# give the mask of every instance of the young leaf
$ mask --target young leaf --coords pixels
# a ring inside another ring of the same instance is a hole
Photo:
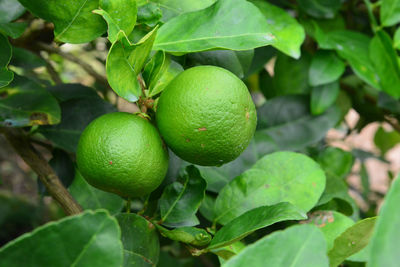
[[[276,6],[271,4],[266,1],[258,0],[251,0],[251,2],[258,7],[264,16],[268,25],[268,28],[271,32],[276,38],[276,42],[271,45],[287,55],[297,59],[300,57],[301,52],[300,47],[303,42],[305,38],[305,33],[303,27],[289,14],[284,10]]]
[[[131,102],[136,102],[141,94],[141,89],[137,77],[140,73],[152,49],[157,30],[157,26],[136,44],[131,44],[124,32],[122,31],[118,32],[117,40],[113,44],[107,56],[106,69],[108,82],[114,91],[123,98]]]
[[[238,255],[233,257],[222,265],[224,267],[260,266],[288,267],[286,266],[296,267],[313,266],[324,267],[328,267],[328,259],[326,255],[326,242],[322,233],[317,227],[309,225],[297,225],[289,228],[283,231],[278,231],[271,234],[246,247]]]
[[[354,221],[348,217],[338,212],[334,211],[321,211],[319,210],[312,213],[307,221],[307,223],[313,224],[319,227],[324,235],[327,242],[327,249],[328,251],[333,247],[335,239],[348,228],[354,225]]]
[[[400,257],[398,243],[400,236],[400,230],[399,226],[400,220],[400,216],[398,210],[398,203],[400,203],[400,175],[393,182],[386,196],[378,217],[377,222],[371,241],[370,258],[367,265],[369,267],[379,267],[377,266],[394,267],[399,265]]]
[[[0,23],[7,23],[16,19],[20,16],[25,12],[25,8],[17,1],[19,0],[0,0]]]
[[[166,187],[160,199],[161,220],[164,225],[172,227],[191,226],[197,225],[199,222],[195,215],[205,195],[206,181],[201,176],[199,171],[192,165],[186,168],[186,171],[182,178],[182,183],[179,182],[175,182]]]
[[[106,24],[100,16],[92,13],[92,11],[98,8],[99,0],[78,0],[74,1],[64,0],[37,0],[33,1],[29,0],[20,0],[21,4],[23,5],[34,14],[43,19],[54,23],[54,31],[55,39],[61,42],[74,43],[84,43],[89,42],[102,35],[106,30]]]
[[[155,3],[151,2],[149,2],[144,5],[139,7],[138,10],[137,24],[145,24],[150,27],[154,27],[160,20],[162,16],[162,11],[159,5]]]
[[[222,189],[217,198],[215,208],[217,216],[216,221],[222,224],[226,224],[237,217],[250,210],[261,206],[272,205],[281,202],[289,202],[303,211],[306,212],[312,208],[318,201],[325,187],[325,176],[319,165],[310,158],[304,155],[292,152],[277,152],[265,156],[256,162],[256,164],[250,169],[238,176]]]
[[[21,76],[16,76],[13,82],[6,87],[0,89],[0,91],[5,97],[0,99],[0,125],[18,127],[24,126],[56,124],[60,122],[61,116],[61,111],[56,99],[40,85]]]
[[[333,82],[337,80],[344,72],[345,68],[345,65],[342,60],[339,59],[334,52],[330,51],[323,50],[319,50],[313,57],[311,63],[309,74],[309,81],[311,86],[317,86]]]
[[[381,22],[383,26],[391,26],[397,24],[400,20],[400,1],[396,0],[385,0],[381,2],[380,12],[380,16]]]
[[[25,234],[7,244],[0,249],[1,264],[4,266],[15,266],[23,262],[25,266],[89,266],[87,265],[118,267],[122,265],[123,261],[123,248],[120,240],[121,234],[117,221],[106,212],[101,210],[96,212],[88,211],[76,216],[70,216],[56,222],[51,222],[37,228],[33,232]]]
[[[209,7],[201,10],[182,14],[161,26],[155,42],[154,50],[163,50],[169,52],[189,53],[215,49],[246,50],[276,43],[276,38],[270,30],[265,18],[259,10],[252,4],[243,0],[220,0]]]
[[[234,219],[217,231],[211,243],[208,247],[208,249],[213,249],[226,246],[242,239],[253,232],[257,230],[278,222],[288,220],[300,220],[308,218],[303,212],[291,204],[289,203],[277,203],[279,204],[268,206],[262,206],[251,210]]]
[[[156,226],[157,228],[163,236],[175,241],[181,242],[192,245],[197,246],[204,246],[210,243],[212,237],[208,232],[203,229],[194,227],[186,227],[176,228],[172,230],[169,230],[161,226],[157,225]]]
[[[362,220],[350,227],[339,236],[335,239],[333,248],[328,252],[328,255],[331,267],[335,267],[342,263],[345,259],[363,249],[368,243],[372,234],[372,233],[376,219],[375,217]]]
[[[298,3],[300,8],[306,12],[307,14],[317,18],[331,19],[335,17],[335,15],[341,7],[342,1],[340,0],[299,0]]]
[[[371,41],[369,48],[369,55],[376,72],[380,79],[379,82],[382,90],[396,99],[400,99],[400,69],[397,56],[397,52],[394,50],[391,38],[385,31],[378,31],[375,35]]]
[[[325,84],[318,86],[312,88],[311,97],[311,113],[314,115],[319,115],[325,112],[328,108],[334,104],[339,94],[340,88],[339,83],[340,82],[336,81],[331,83]]]
[[[93,12],[100,15],[104,18],[108,25],[108,38],[112,44],[117,40],[117,36],[119,31],[123,31],[127,36],[131,33],[136,23],[137,15],[137,8],[135,0],[100,0],[100,10],[94,10]]]
[[[75,177],[72,183],[68,189],[71,194],[77,202],[81,205],[83,209],[90,209],[94,210],[99,209],[107,209],[111,214],[115,214],[121,211],[125,201],[120,197],[114,194],[103,191],[96,188],[88,184],[84,179],[77,168],[75,171]]]
[[[116,216],[121,230],[121,238],[124,249],[124,267],[135,266],[156,266],[159,260],[160,248],[159,240],[154,225],[141,216],[134,214],[121,213]]]

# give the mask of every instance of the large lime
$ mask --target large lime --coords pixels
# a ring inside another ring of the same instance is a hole
[[[185,70],[174,79],[162,93],[157,106],[156,117],[157,124],[161,134],[168,146],[181,158],[192,163],[207,166],[217,166],[231,161],[238,157],[248,145],[254,133],[257,121],[255,107],[250,94],[244,83],[232,73],[222,68],[211,66],[200,66]]]
[[[168,165],[168,153],[155,127],[148,121],[136,115],[121,112],[117,112],[104,115],[91,122],[81,135],[77,151],[77,161],[78,167],[83,177],[92,185],[102,190],[112,192],[125,197],[136,197],[145,195],[156,189],[162,181],[167,171]]]

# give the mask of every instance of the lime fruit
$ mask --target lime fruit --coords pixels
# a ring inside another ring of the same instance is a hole
[[[162,137],[173,152],[183,159],[192,163],[205,166],[218,166],[231,161],[238,157],[248,145],[254,134],[257,120],[255,107],[250,94],[244,83],[232,73],[222,68],[211,66],[199,66],[185,70],[174,79],[161,94],[156,111],[156,122]]]
[[[78,167],[82,175],[87,181],[91,185],[105,191],[112,192],[124,197],[137,197],[145,195],[155,190],[160,184],[164,178],[168,168],[168,152],[156,128],[144,118],[130,113],[117,112],[103,115],[90,123],[83,132],[80,138],[76,154]]]

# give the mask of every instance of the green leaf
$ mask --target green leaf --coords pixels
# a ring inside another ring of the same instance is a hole
[[[60,122],[61,116],[60,106],[54,97],[38,84],[25,78],[17,75],[12,83],[5,87],[0,89],[0,94],[1,92],[4,98],[0,98],[0,125],[18,127],[36,125],[41,125],[56,124]]]
[[[256,230],[266,227],[275,223],[288,220],[302,220],[308,217],[300,210],[291,204],[289,203],[279,203],[271,206],[262,206],[248,211],[234,219],[217,231],[211,243],[208,247],[208,249],[213,249],[226,246],[242,239]]]
[[[396,131],[395,130],[391,131],[385,131],[383,127],[379,127],[377,131],[375,132],[374,141],[375,145],[380,149],[382,155],[385,155],[387,151],[394,147],[395,146],[400,143],[400,134]]]
[[[199,209],[200,212],[202,216],[206,218],[208,221],[212,222],[216,216],[214,208],[216,198],[206,193],[204,198]]]
[[[115,216],[121,228],[122,236],[122,241],[124,249],[124,267],[135,266],[135,267],[156,266],[159,260],[160,246],[157,233],[153,224],[141,216],[134,214],[127,214],[126,213]]]
[[[288,55],[295,58],[299,58],[301,53],[300,48],[305,38],[305,33],[303,28],[289,13],[282,9],[265,1],[259,0],[251,0],[251,2],[258,7],[266,19],[267,25],[268,23],[268,28],[276,38],[276,42],[272,44],[275,48]]]
[[[24,22],[16,22],[14,23],[0,23],[0,33],[2,33],[9,36],[14,39],[20,37],[27,27],[28,25],[28,23]]]
[[[313,266],[324,267],[328,267],[328,259],[326,256],[326,242],[322,233],[317,227],[309,225],[297,225],[289,228],[283,231],[278,231],[266,236],[242,250],[238,255],[233,257],[222,265],[224,267],[260,266],[286,267],[290,266],[295,267]]]
[[[223,264],[232,257],[236,255],[247,246],[242,242],[238,241],[240,242],[236,242],[228,246],[216,249],[213,249],[212,252],[213,253],[217,255],[222,266],[222,264]]]
[[[378,76],[379,76],[379,82],[381,89],[398,100],[400,97],[400,69],[397,57],[397,52],[394,50],[391,38],[387,33],[383,31],[378,31],[375,35],[371,41],[369,49],[370,58]]]
[[[124,204],[124,200],[120,197],[114,194],[103,191],[96,188],[88,184],[84,179],[77,168],[75,171],[75,177],[72,183],[68,189],[71,194],[76,201],[85,209],[89,209],[93,210],[100,209],[107,209],[111,214],[115,214],[121,211]]]
[[[355,224],[343,232],[340,236],[335,239],[333,248],[328,252],[328,255],[331,267],[335,267],[337,266],[350,256],[356,253],[365,247],[366,247],[371,237],[374,226],[376,220],[376,216],[372,218],[369,218],[359,221]]]
[[[341,0],[299,0],[298,3],[300,8],[306,12],[307,14],[317,18],[321,18],[330,19],[334,18],[336,13],[337,13],[341,6],[342,2]]]
[[[338,212],[334,211],[316,211],[309,215],[308,223],[316,225],[321,230],[324,235],[327,242],[327,248],[328,252],[332,248],[334,244],[334,240],[348,228],[354,225],[354,221],[348,217]]]
[[[80,136],[85,127],[93,120],[103,114],[116,111],[116,110],[110,103],[106,102],[97,95],[94,97],[91,96],[87,97],[72,97],[73,90],[71,90],[67,98],[68,93],[62,90],[75,87],[70,85],[69,86],[65,86],[55,95],[65,100],[61,102],[61,108],[62,118],[61,123],[53,126],[44,126],[39,128],[39,131],[55,144],[56,146],[71,152],[75,152]],[[83,92],[87,92],[83,86],[76,86],[76,91],[80,88]]]
[[[254,55],[249,69],[247,73],[246,72],[246,77],[259,72],[264,69],[266,63],[274,56],[275,56],[276,50],[271,46],[263,46],[265,47],[261,47],[254,49]]]
[[[393,182],[384,200],[384,202],[380,210],[375,229],[371,241],[370,258],[367,265],[369,267],[381,266],[390,267],[394,267],[398,265],[400,258],[398,251],[398,241],[400,237],[400,227],[399,229],[400,218],[398,210],[398,204],[400,201],[400,175]]]
[[[345,151],[339,148],[335,147],[328,147],[318,155],[318,162],[325,171],[332,173],[339,177],[344,179],[350,172],[352,168],[354,161],[354,157],[352,153],[348,151]]]
[[[394,38],[394,42],[393,47],[396,49],[400,50],[400,28],[397,28],[396,32],[395,30]]]
[[[325,84],[318,86],[312,88],[311,99],[311,113],[314,115],[319,115],[323,113],[330,107],[335,103],[340,91],[340,86],[338,81],[336,81],[331,83]]]
[[[114,91],[123,98],[131,102],[136,102],[141,94],[141,89],[137,77],[140,73],[152,49],[153,43],[156,36],[157,26],[137,43],[132,45],[122,30],[118,33],[117,40],[111,47],[107,57],[106,68],[108,82]]]
[[[20,16],[25,12],[25,8],[17,1],[19,0],[0,0],[0,23],[7,23],[16,19]]]
[[[128,36],[132,31],[136,23],[137,15],[137,8],[135,0],[100,0],[100,10],[94,10],[93,12],[100,15],[104,18],[108,25],[108,38],[112,44],[117,40],[117,36],[120,31],[122,31]]]
[[[305,212],[311,209],[318,201],[325,187],[325,176],[319,165],[311,159],[304,155],[292,152],[277,152],[265,156],[256,162],[251,169],[246,171],[234,179],[222,189],[217,198],[215,206],[215,211],[217,215],[216,221],[222,224],[226,224],[237,217],[250,210],[261,206],[272,205],[282,202],[289,202]]]
[[[203,9],[209,6],[215,2],[217,1],[215,0],[204,0],[200,1],[196,0],[187,0],[183,1],[179,0],[151,0],[151,2],[157,3],[160,7],[162,10],[162,21],[165,22],[181,14],[198,10]]]
[[[23,261],[24,266],[111,266],[120,267],[123,261],[122,246],[120,239],[121,233],[116,220],[104,211],[88,211],[79,215],[67,217],[57,222],[51,222],[37,228],[33,232],[25,234],[7,244],[0,249],[0,257],[3,266],[15,266],[19,264]]]
[[[371,39],[367,36],[361,33],[347,30],[343,30],[339,31],[335,31],[324,34],[324,38],[317,41],[322,49],[335,49],[339,55],[341,57],[348,61],[349,64],[357,76],[367,83],[376,88],[379,89],[379,78],[370,59],[369,46]]]
[[[182,178],[182,182],[175,182],[165,188],[160,200],[160,208],[163,226],[164,225],[172,227],[191,226],[197,225],[199,222],[195,214],[197,211],[205,195],[206,181],[201,176],[199,171],[192,165],[186,168],[186,171]]]
[[[14,73],[13,72],[8,70],[8,69],[4,67],[5,68],[0,68],[0,88],[6,86],[12,81],[14,77]]]
[[[230,71],[240,78],[243,79],[245,75],[249,69],[254,55],[254,50],[241,51],[221,50],[214,50],[212,51],[207,51],[195,53],[188,54],[188,58],[195,63],[192,65],[209,65],[218,66],[226,69]]]
[[[92,41],[103,34],[106,30],[106,24],[100,16],[92,13],[93,10],[98,8],[99,0],[78,0],[74,1],[64,0],[37,0],[33,1],[29,0],[19,0],[23,5],[35,15],[46,20],[54,23],[54,30],[55,38],[57,41],[69,43],[84,43]]]
[[[383,0],[385,1],[381,1],[380,13],[380,17],[382,25],[385,26],[391,26],[397,24],[400,20],[400,1],[396,0]]]
[[[171,60],[170,56],[166,55],[163,51],[157,51],[154,55],[146,65],[142,74],[144,80],[147,86],[148,90],[148,96],[151,97],[156,95],[162,92],[166,87],[183,69],[179,64]]]
[[[13,47],[13,53],[12,58],[10,64],[11,65],[25,69],[31,70],[35,68],[40,67],[46,66],[46,64],[45,60],[41,58],[37,55],[25,49],[20,48],[16,47]]]
[[[182,14],[171,20],[161,26],[156,39],[154,49],[168,52],[183,53],[196,52],[215,49],[248,50],[267,45],[275,44],[277,37],[273,35],[263,14],[252,4],[243,0],[220,0],[209,7],[202,10]]]
[[[268,152],[279,150],[298,150],[315,143],[321,140],[325,135],[328,130],[335,126],[341,116],[339,108],[333,106],[324,113],[318,116],[312,116],[309,111],[309,104],[308,97],[302,96],[289,95],[275,98],[267,102],[257,110],[258,118],[258,129],[255,134],[255,139],[258,145],[257,149],[260,154],[264,154]]]
[[[9,64],[12,54],[12,48],[8,41],[7,37],[6,37],[0,33],[0,88],[5,86],[9,84],[13,79],[14,76],[13,72],[7,70],[7,65]]]
[[[188,244],[190,244],[196,246],[204,246],[210,243],[212,236],[206,231],[204,229],[192,227],[183,227],[170,230],[158,225],[156,225],[157,228],[163,236],[175,241],[182,242]]]
[[[149,2],[144,5],[139,7],[138,10],[137,24],[146,24],[147,26],[154,27],[160,20],[163,14],[161,9],[159,5],[155,3],[151,2]]]
[[[311,63],[309,74],[309,81],[311,86],[316,86],[325,84],[330,83],[335,81],[343,74],[345,69],[345,65],[342,60],[339,59],[334,52],[330,51],[323,50],[319,50],[313,57]]]

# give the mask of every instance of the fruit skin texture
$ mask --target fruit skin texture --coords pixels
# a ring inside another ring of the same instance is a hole
[[[128,113],[116,112],[103,115],[90,123],[81,135],[77,150],[77,161],[78,167],[82,175],[87,181],[91,185],[100,189],[117,194],[124,197],[137,197],[145,195],[153,191],[160,185],[166,174],[168,167],[168,153],[156,128],[149,122],[141,117]]]
[[[162,136],[169,147],[181,158],[192,163],[205,166],[219,166],[235,159],[245,150],[254,134],[257,119],[255,107],[247,88],[243,82],[232,73],[222,68],[211,66],[198,66],[186,70],[177,76],[167,87],[161,95],[158,104],[156,114],[157,125]]]

